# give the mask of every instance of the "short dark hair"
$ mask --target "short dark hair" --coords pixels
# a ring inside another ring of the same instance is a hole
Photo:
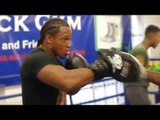
[[[145,32],[145,36],[146,36],[150,33],[160,32],[160,28],[154,25],[150,25],[146,28]]]
[[[65,26],[69,27],[69,24],[65,21],[59,18],[53,18],[51,19],[50,19],[45,23],[41,29],[40,34],[40,38],[37,45],[38,46],[43,43],[44,39],[46,35],[46,34],[50,34],[54,36],[58,33],[61,26]]]

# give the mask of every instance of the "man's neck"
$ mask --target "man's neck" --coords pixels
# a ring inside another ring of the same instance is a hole
[[[50,50],[49,47],[44,46],[46,45],[40,45],[40,49],[41,47],[46,53],[50,55],[55,56]]]
[[[142,43],[147,50],[150,46],[150,44],[147,39],[144,39],[144,41]]]

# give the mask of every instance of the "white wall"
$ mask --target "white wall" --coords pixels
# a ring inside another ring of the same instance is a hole
[[[140,18],[140,16],[134,15],[132,15],[131,18],[131,33],[132,37],[131,35],[132,43],[132,47],[134,47],[138,44],[142,42],[144,38],[143,30]]]
[[[19,94],[21,93],[21,85],[17,85],[15,86],[11,86],[7,87],[3,86],[0,87],[0,96],[6,96],[10,95]],[[11,98],[0,100],[0,105],[22,105],[22,97],[21,96],[17,97]]]

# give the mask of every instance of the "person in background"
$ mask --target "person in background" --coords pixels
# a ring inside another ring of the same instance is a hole
[[[138,82],[129,82],[125,83],[125,87],[127,99],[128,99],[130,104],[133,105],[150,105],[151,103],[148,97],[147,89],[149,85],[149,81],[152,82],[156,81],[155,80],[155,74],[157,74],[158,73],[154,73],[148,70],[147,71],[148,75],[148,79],[146,80],[140,79],[136,81]],[[150,25],[146,28],[145,33],[145,37],[143,41],[132,49],[130,53],[137,58],[142,65],[147,69],[148,69],[149,62],[149,58],[147,52],[147,50],[151,47],[156,48],[160,41],[160,28],[154,25]]]

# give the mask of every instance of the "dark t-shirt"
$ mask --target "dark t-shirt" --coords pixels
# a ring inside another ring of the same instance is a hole
[[[45,66],[49,64],[59,65],[63,66],[61,62],[55,57],[51,56],[43,51],[43,49],[39,48],[38,48],[31,52],[30,52],[24,61],[21,67],[20,74],[21,74],[22,86],[22,100],[24,105],[55,105],[56,103],[57,97],[59,93],[59,90],[44,83],[40,81],[37,77],[38,72]]]

